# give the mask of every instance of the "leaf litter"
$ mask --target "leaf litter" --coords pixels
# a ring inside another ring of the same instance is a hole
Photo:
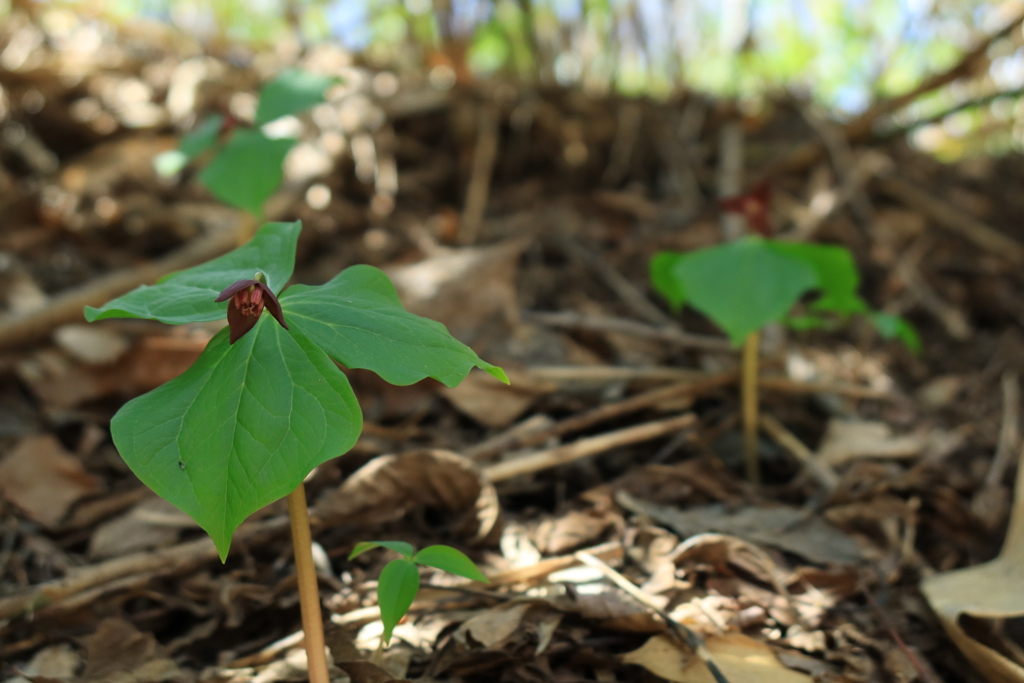
[[[336,680],[670,681],[728,681],[1024,680],[1019,633],[1020,495],[1011,475],[1021,452],[1018,393],[1023,250],[1017,198],[999,185],[1022,174],[1018,156],[943,166],[905,147],[824,122],[849,138],[854,169],[831,157],[795,102],[744,119],[750,156],[778,162],[745,169],[765,206],[757,225],[850,248],[864,277],[860,293],[873,308],[912,319],[926,346],[916,357],[859,322],[839,331],[765,334],[762,454],[766,485],[753,490],[740,479],[736,358],[723,334],[692,310],[675,317],[649,290],[646,267],[655,251],[696,249],[719,242],[715,151],[731,116],[695,93],[680,104],[658,104],[483,84],[443,92],[414,84],[392,96],[374,92],[375,75],[335,48],[318,48],[296,66],[342,78],[323,106],[298,120],[301,142],[288,155],[282,189],[266,206],[269,218],[304,221],[295,284],[317,284],[358,262],[386,268],[409,308],[440,321],[483,356],[510,369],[512,388],[479,373],[454,389],[426,379],[411,387],[388,388],[348,369],[368,421],[353,451],[319,466],[309,478],[318,569]],[[166,181],[153,173],[152,159],[175,145],[178,123],[256,91],[256,72],[212,56],[190,57],[170,40],[111,36],[75,66],[43,42],[27,67],[0,72],[8,102],[43,93],[45,108],[20,112],[29,144],[4,149],[0,272],[0,679],[7,681],[298,681],[306,674],[283,506],[258,509],[238,532],[239,553],[221,566],[213,545],[178,512],[154,501],[125,469],[108,438],[108,421],[120,404],[181,374],[224,324],[218,321],[172,330],[137,321],[82,328],[81,309],[230,250],[249,219],[220,205],[187,174]],[[374,582],[387,559],[371,555],[345,560],[356,542],[375,538],[460,546],[484,567],[490,587],[424,569],[425,587],[380,663],[369,662],[381,634]],[[137,82],[150,84],[143,99],[83,96]],[[1,29],[5,40],[45,29],[12,20]],[[635,136],[619,128],[626,108],[646,123]],[[474,163],[475,149],[498,145],[492,169]],[[677,190],[684,169],[698,191]],[[682,120],[704,122],[684,135]]]

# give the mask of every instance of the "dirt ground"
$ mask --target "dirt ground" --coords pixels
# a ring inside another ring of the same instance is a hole
[[[422,78],[370,70],[339,50],[324,47],[303,54],[300,66],[341,76],[343,83],[298,123],[302,141],[287,159],[284,186],[267,205],[268,219],[303,220],[295,282],[318,284],[356,262],[385,268],[411,311],[436,319],[512,378],[508,388],[477,371],[455,390],[430,381],[394,388],[363,371],[347,371],[364,410],[366,426],[355,449],[317,469],[308,483],[323,606],[337,681],[709,681],[708,657],[728,681],[933,681],[1024,680],[1017,625],[1023,577],[998,562],[959,582],[944,572],[990,561],[1006,540],[1010,557],[1024,526],[1007,527],[1020,451],[1024,236],[1024,160],[1015,155],[944,165],[909,148],[903,135],[880,134],[895,103],[841,125],[792,97],[743,108],[691,94],[662,104],[500,83],[461,83],[441,91]],[[50,31],[14,19],[0,30],[0,664],[0,681],[302,681],[306,676],[284,501],[261,510],[239,530],[226,565],[189,518],[154,496],[127,470],[109,439],[109,419],[124,402],[182,373],[223,323],[170,327],[135,320],[86,326],[80,309],[230,249],[253,220],[213,200],[189,172],[167,180],[154,174],[152,160],[205,112],[251,112],[254,88],[286,60],[184,50],[160,34],[100,31],[87,22]],[[737,377],[739,355],[709,321],[691,309],[675,316],[648,286],[647,265],[657,251],[714,245],[731,220],[715,199],[763,182],[771,188],[769,223],[779,237],[844,245],[856,256],[869,304],[912,321],[924,344],[917,356],[861,319],[829,331],[766,330],[762,352],[762,485],[743,480]],[[380,639],[375,582],[386,552],[346,559],[355,542],[375,539],[452,544],[476,559],[492,583],[480,586],[425,570],[423,591],[378,668],[365,665]]]

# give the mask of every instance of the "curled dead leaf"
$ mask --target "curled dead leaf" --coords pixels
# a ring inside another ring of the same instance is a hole
[[[466,536],[475,542],[481,542],[499,527],[500,507],[494,486],[484,479],[477,465],[470,460],[453,452],[437,449],[424,449],[401,454],[377,457],[353,473],[336,489],[329,491],[319,499],[314,507],[314,514],[328,522],[336,521],[364,525],[375,525],[401,518],[416,507],[427,507],[442,510],[457,517],[456,532]]]

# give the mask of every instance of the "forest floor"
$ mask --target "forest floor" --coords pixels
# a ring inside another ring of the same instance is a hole
[[[748,112],[697,95],[661,104],[494,83],[447,88],[366,69],[335,48],[312,48],[299,65],[341,76],[343,84],[299,123],[302,140],[287,159],[284,186],[267,205],[268,219],[303,220],[295,282],[318,284],[357,262],[382,267],[411,311],[442,321],[455,336],[510,373],[510,388],[477,371],[454,390],[431,381],[395,388],[362,371],[347,371],[366,415],[364,433],[352,451],[318,468],[307,482],[323,605],[338,681],[708,681],[708,668],[678,637],[689,629],[728,681],[975,681],[999,671],[1024,680],[1014,619],[1022,600],[1023,577],[999,562],[927,599],[920,585],[955,568],[977,566],[1024,543],[1024,526],[1008,527],[1021,440],[1019,423],[1024,319],[1024,161],[1016,156],[944,165],[908,147],[904,135],[879,135],[885,107],[843,126],[788,98]],[[252,220],[214,200],[189,173],[168,180],[156,176],[152,160],[206,111],[251,111],[254,89],[291,57],[187,54],[156,33],[106,34],[87,22],[43,30],[11,21],[0,45],[0,374],[0,681],[301,681],[306,674],[284,501],[261,510],[239,530],[225,565],[191,519],[154,496],[126,469],[109,438],[109,419],[123,403],[183,372],[223,323],[174,327],[136,320],[85,325],[80,311],[160,275],[224,253]],[[778,237],[844,245],[855,255],[869,304],[912,321],[924,344],[916,355],[860,319],[827,331],[766,330],[762,350],[762,484],[746,484],[742,468],[737,350],[698,312],[672,314],[647,283],[647,264],[659,249],[688,250],[720,242],[724,217],[716,199],[765,180],[770,188],[769,221]],[[389,555],[381,550],[347,561],[355,542],[378,539],[454,545],[476,559],[492,583],[474,586],[433,571],[377,670],[353,665],[373,655],[381,632],[374,581]]]

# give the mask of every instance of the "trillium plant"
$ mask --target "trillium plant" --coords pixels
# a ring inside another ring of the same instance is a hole
[[[194,364],[179,377],[125,404],[111,420],[112,439],[123,459],[145,485],[192,517],[211,537],[223,561],[227,557],[233,532],[249,514],[287,495],[311,681],[326,683],[327,675],[317,583],[311,557],[311,543],[303,480],[316,466],[351,449],[361,432],[362,414],[347,378],[338,366],[371,370],[392,384],[407,385],[429,377],[454,387],[476,366],[507,384],[505,371],[480,359],[471,349],[454,339],[440,323],[411,314],[402,307],[393,284],[381,270],[365,265],[351,266],[323,285],[284,287],[292,275],[300,222],[265,224],[246,245],[202,265],[168,275],[153,286],[142,286],[98,308],[86,307],[85,316],[90,322],[111,318],[146,318],[170,324],[204,323],[227,318],[228,326],[215,334]]]
[[[735,241],[689,252],[662,251],[651,261],[650,276],[653,287],[678,311],[687,303],[706,315],[725,331],[735,346],[743,346],[742,403],[745,460],[748,479],[753,483],[760,481],[757,450],[758,407],[757,388],[759,334],[766,324],[780,322],[798,329],[829,328],[855,314],[865,316],[873,322],[883,337],[901,339],[913,352],[920,350],[920,341],[913,327],[900,317],[872,310],[858,294],[860,278],[851,254],[843,247],[768,239],[760,235],[768,230],[764,213],[768,191],[760,190],[746,198],[746,203],[723,205],[723,209],[741,212],[758,233]],[[811,291],[820,295],[808,304],[803,315],[792,315],[793,307]]]

